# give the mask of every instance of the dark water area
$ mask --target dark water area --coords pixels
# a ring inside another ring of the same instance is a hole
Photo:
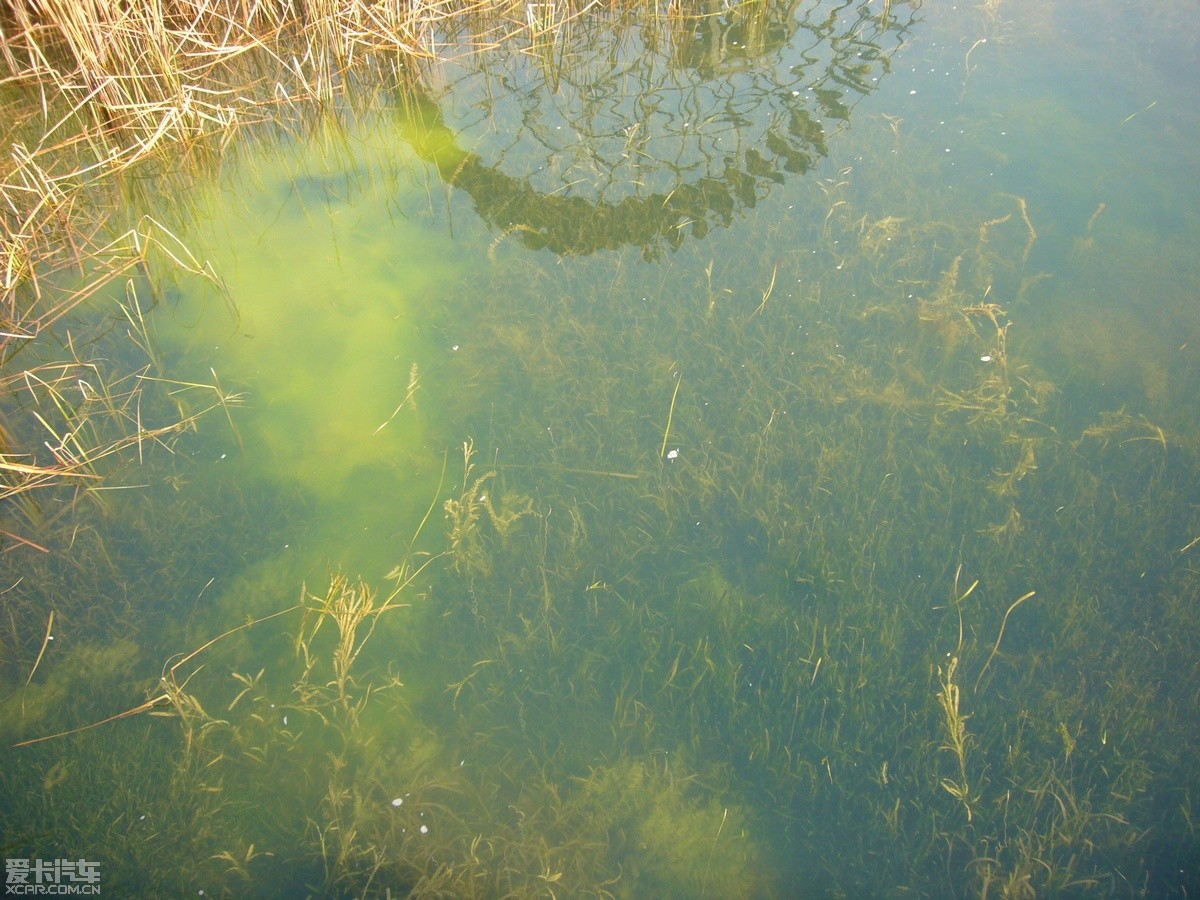
[[[358,84],[339,102],[238,132],[209,166],[157,162],[129,174],[127,217],[154,215],[188,251],[153,259],[117,296],[78,312],[108,359],[153,348],[145,419],[211,407],[188,433],[123,453],[94,502],[39,510],[53,554],[6,554],[0,805],[6,858],[97,860],[104,890],[120,896],[581,896],[658,897],[1192,895],[1200,890],[1196,748],[1200,743],[1200,432],[1200,179],[1200,28],[1184,3],[1004,3],[715,5],[694,16],[591,10],[565,22],[554,5],[530,4],[532,39],[469,55],[452,47],[409,84]],[[10,745],[110,719],[102,725],[29,746]]]

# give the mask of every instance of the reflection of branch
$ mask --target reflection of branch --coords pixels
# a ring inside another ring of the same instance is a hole
[[[694,236],[703,237],[714,224],[729,226],[740,208],[753,208],[760,198],[759,183],[783,181],[783,177],[769,158],[754,149],[746,152],[744,161],[753,173],[736,168],[732,157],[727,161],[723,179],[706,175],[669,192],[627,197],[615,202],[542,193],[525,180],[487,167],[480,157],[457,148],[434,105],[422,104],[420,111],[424,113],[414,145],[420,157],[436,165],[443,179],[470,194],[481,217],[505,234],[513,233],[529,249],[549,249],[560,255],[586,255],[600,250],[640,244],[648,257],[654,257],[661,242],[678,249],[688,228]],[[767,149],[778,148],[786,172],[805,172],[813,160],[810,155],[797,151],[782,155],[792,145],[775,129],[767,135]],[[790,134],[802,136],[815,133],[802,115],[795,115],[787,128]]]
[[[511,229],[515,224],[519,240],[530,249],[549,249],[560,255],[585,255],[604,249],[616,249],[629,244],[642,246],[650,258],[655,255],[653,248],[664,241],[674,249],[682,244],[684,230],[690,226],[693,235],[703,236],[714,222],[727,226],[732,222],[737,204],[728,184],[714,178],[704,178],[694,184],[686,184],[667,195],[653,194],[643,197],[628,197],[615,203],[541,194],[525,182],[488,168],[476,158],[460,169],[453,183],[474,198],[480,215],[493,226]],[[752,208],[758,200],[751,179],[743,173],[735,173],[734,185],[743,188],[735,199]]]
[[[501,49],[461,60],[465,91],[479,100],[467,108],[502,125],[489,135],[489,148],[474,155],[458,147],[455,128],[431,99],[417,99],[417,153],[436,165],[443,179],[470,194],[479,213],[503,237],[515,236],[524,246],[573,256],[638,244],[648,258],[680,245],[688,232],[700,238],[716,226],[729,226],[743,209],[752,208],[789,175],[806,174],[827,152],[827,122],[847,123],[854,107],[889,70],[889,51],[882,48],[885,35],[902,39],[915,20],[917,2],[890,4],[889,16],[880,17],[868,4],[826,0],[744,0],[732,6],[720,0],[677,0],[669,15],[609,16],[596,10],[555,34],[554,63]]]

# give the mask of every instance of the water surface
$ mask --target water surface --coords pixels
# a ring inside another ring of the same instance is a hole
[[[74,563],[57,554],[10,591],[61,609],[55,645],[29,684],[23,656],[6,669],[5,733],[13,742],[100,720],[157,697],[174,718],[140,715],[5,754],[6,853],[98,859],[112,891],[207,895],[680,896],[1183,894],[1196,891],[1196,686],[1198,289],[1197,30],[1180,3],[982,5],[716,5],[695,17],[592,11],[524,42],[431,67],[416,84],[362,87],[343,102],[240,134],[206,175],[155,169],[131,185],[131,216],[150,194],[184,199],[154,206],[211,276],[185,273],[165,260],[133,285],[164,380],[221,383],[229,402],[173,447],[120,472],[130,486],[78,511]]]

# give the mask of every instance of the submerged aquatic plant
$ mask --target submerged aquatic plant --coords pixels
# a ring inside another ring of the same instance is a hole
[[[498,229],[474,240],[482,265],[454,292],[430,291],[436,325],[456,322],[476,346],[419,357],[393,347],[385,377],[350,354],[323,377],[354,374],[336,404],[354,409],[352,440],[297,412],[327,469],[308,473],[294,436],[272,446],[252,414],[233,413],[245,446],[282,491],[310,479],[310,494],[278,516],[293,524],[312,516],[311,495],[339,506],[325,533],[360,544],[365,523],[381,533],[394,590],[350,569],[303,596],[286,649],[272,627],[240,628],[166,669],[144,703],[64,742],[11,751],[37,755],[34,788],[1,781],[24,835],[40,833],[39,797],[80,797],[101,734],[147,755],[111,752],[89,802],[64,803],[54,840],[91,851],[142,807],[154,825],[119,845],[156,893],[239,893],[270,882],[296,892],[504,895],[550,894],[729,896],[803,884],[814,893],[1051,893],[1176,884],[1167,864],[1195,847],[1193,782],[1196,722],[1174,714],[1195,688],[1195,449],[1135,406],[1082,423],[1041,368],[1024,331],[1039,273],[1024,271],[1042,242],[1036,202],[1000,195],[988,210],[944,204],[898,121],[870,128],[877,164],[791,185],[789,217],[754,189],[812,161],[776,141],[748,179],[736,173],[704,195],[682,191],[627,254],[613,248],[620,215],[581,216],[568,196],[535,197],[458,147],[417,148],[472,198]],[[756,3],[691,19],[674,9],[662,44],[678,67],[743,72],[747,55],[772,51],[774,8]],[[50,635],[88,610],[82,592],[63,592],[51,626],[41,607],[5,641],[6,683],[21,689],[31,718],[67,695]],[[140,609],[174,595],[193,601],[183,619],[238,618],[279,599],[265,572],[294,588],[281,554],[255,571],[179,572],[176,591],[122,599]],[[53,421],[52,449],[79,460],[88,401],[80,367],[25,369]],[[329,51],[296,57],[302,92],[327,99],[357,46],[311,10],[291,31]],[[558,49],[591,24],[539,6],[520,25],[550,82],[572,75]],[[742,223],[757,253],[676,240],[669,268],[641,258],[645,246],[706,230],[679,210]],[[462,442],[462,481],[412,502],[403,467]],[[445,513],[444,553],[421,554],[398,522]],[[219,417],[249,379],[247,368],[202,390]],[[137,422],[138,398],[110,391],[91,410]],[[166,742],[146,751],[144,713],[171,715]],[[146,652],[122,643],[119,653],[75,656],[79,672]],[[653,149],[632,126],[611,135],[631,160]],[[387,488],[344,489],[369,467],[395,476]],[[403,337],[368,303],[362,331]],[[896,16],[893,4],[855,7],[860,25]],[[520,246],[575,253],[560,265],[542,266]],[[104,134],[158,122],[146,104]],[[454,365],[468,372],[457,392],[437,393]],[[842,96],[821,84],[826,110],[848,116]],[[283,332],[290,317],[259,316],[256,328]],[[817,141],[814,121],[796,117],[797,140]],[[202,520],[215,507],[189,502],[180,514]],[[843,62],[877,50],[847,41]],[[142,310],[123,314],[141,344]],[[442,405],[460,418],[429,424]],[[27,596],[12,579],[4,603]],[[747,50],[718,53],[740,34]],[[338,175],[310,190],[346,188]],[[7,498],[32,504],[41,487]],[[387,513],[365,512],[373,491]],[[963,558],[976,572],[964,591]]]

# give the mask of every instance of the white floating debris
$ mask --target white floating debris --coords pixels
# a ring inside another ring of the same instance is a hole
[[[423,834],[427,834],[429,830],[428,826],[424,825],[421,825],[419,829],[420,833]]]
[[[992,361],[992,356],[989,354],[985,354],[980,357],[981,362],[987,363]]]
[[[678,449],[673,449],[667,452],[666,458],[671,460],[676,459],[679,455]]]
[[[393,807],[401,807],[404,801],[403,798],[397,797],[391,801]]]

